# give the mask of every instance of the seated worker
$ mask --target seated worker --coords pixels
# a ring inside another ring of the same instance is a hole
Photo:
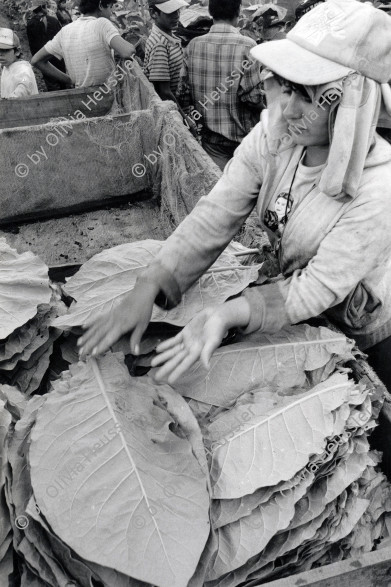
[[[189,4],[183,0],[149,0],[150,15],[154,22],[151,33],[146,43],[144,66],[144,72],[146,76],[153,84],[156,91],[162,100],[172,100],[177,106],[185,123],[189,128],[193,135],[197,136],[196,123],[184,113],[176,97],[183,60],[183,52],[180,39],[175,36],[173,31],[177,28],[179,21],[179,10]]]
[[[241,0],[209,0],[209,11],[214,23],[209,33],[192,40],[186,48],[178,96],[185,108],[191,105],[196,109],[191,112],[194,119],[202,118],[204,125],[202,133],[202,146],[222,171],[226,164],[232,157],[235,150],[244,138],[259,121],[261,111],[264,105],[263,100],[260,63],[250,57],[250,49],[256,46],[255,40],[243,35],[236,29],[241,7]]]
[[[32,0],[31,4],[32,16],[27,22],[26,31],[30,49],[32,56],[34,55],[50,40],[61,30],[61,26],[56,17],[48,15],[48,9],[45,0]],[[44,81],[48,91],[57,91],[65,88],[65,85],[48,77],[43,75]],[[64,61],[53,57],[49,60],[56,68],[65,73],[65,66]]]
[[[305,14],[284,39],[261,44],[252,50],[252,56],[273,72],[280,96],[262,114],[261,121],[243,140],[212,191],[200,200],[192,211],[167,240],[152,263],[139,274],[135,286],[108,314],[91,318],[79,343],[82,356],[103,353],[124,334],[131,332],[131,351],[138,355],[140,339],[150,320],[154,302],[165,307],[176,307],[184,293],[214,262],[238,231],[251,212],[256,209],[260,226],[266,231],[274,247],[278,278],[246,289],[240,296],[200,312],[178,335],[157,347],[160,355],[152,364],[162,366],[156,376],[171,383],[201,358],[205,366],[229,328],[240,327],[245,332],[276,333],[286,325],[299,323],[323,314],[369,355],[369,362],[391,392],[391,146],[376,133],[376,124],[381,110],[391,118],[391,92],[387,82],[391,77],[391,19],[384,12],[353,0],[329,0]],[[319,22],[333,25],[319,29]]]
[[[13,98],[24,98],[38,93],[38,89],[34,73],[30,63],[24,60],[20,59],[21,53],[20,43],[16,34],[11,30],[7,28],[0,28],[0,64],[1,68],[0,89],[0,97],[8,99]]]
[[[80,0],[79,6],[82,16],[75,21],[65,27],[34,56],[31,62],[34,66],[41,70],[43,74],[77,87],[84,87],[98,85],[104,83],[115,68],[115,64],[112,54],[112,48],[121,58],[131,58],[135,53],[135,48],[121,37],[119,31],[109,19],[115,0]],[[52,56],[65,60],[67,75],[62,73],[49,62]]]

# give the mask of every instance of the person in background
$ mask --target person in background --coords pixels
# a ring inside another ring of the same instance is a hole
[[[58,80],[70,83],[76,87],[85,87],[103,84],[115,69],[115,64],[112,54],[112,50],[123,58],[131,58],[135,53],[135,47],[123,39],[115,26],[110,20],[114,0],[80,0],[79,7],[82,14],[77,20],[66,26],[33,57],[32,64],[42,71],[46,75]],[[54,55],[59,59],[64,59],[68,75],[63,74],[49,62]]]
[[[28,20],[26,28],[29,45],[32,57],[50,40],[61,30],[61,26],[59,22],[55,17],[48,15],[47,6],[45,0],[32,0],[30,7],[33,14],[32,18]],[[48,91],[56,91],[66,88],[65,84],[54,80],[47,76],[43,75],[44,81]],[[60,71],[66,73],[64,61],[52,57],[49,62]]]
[[[38,89],[33,70],[29,62],[21,59],[21,50],[19,40],[17,36],[11,29],[5,28],[0,28],[0,64],[1,68],[0,87],[0,97],[7,99],[27,97],[38,93]]]
[[[57,5],[57,10],[56,15],[57,19],[61,26],[62,27],[72,22],[72,17],[66,6],[66,0],[58,0]]]
[[[250,49],[256,46],[255,41],[239,32],[236,28],[241,8],[241,0],[209,0],[209,11],[214,21],[209,33],[192,40],[186,48],[178,95],[185,109],[193,105],[192,116],[194,120],[202,119],[204,125],[202,133],[202,146],[222,171],[243,139],[259,121],[261,111],[264,106],[260,64],[250,56]]]
[[[176,37],[174,32],[178,25],[180,9],[189,5],[183,0],[149,0],[149,5],[151,17],[154,21],[151,33],[147,41],[145,50],[144,71],[145,75],[153,84],[156,91],[162,100],[171,100],[176,103],[184,121],[194,136],[197,136],[197,124],[184,113],[176,97],[183,60],[183,52],[180,39]]]

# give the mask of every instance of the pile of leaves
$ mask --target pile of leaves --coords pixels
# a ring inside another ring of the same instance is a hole
[[[208,372],[199,362],[173,387],[156,383],[148,363],[157,343],[185,325],[201,308],[222,302],[237,294],[257,278],[259,266],[240,264],[246,251],[236,244],[229,247],[209,270],[187,293],[178,308],[165,312],[156,307],[153,316],[154,323],[143,341],[143,355],[136,366],[125,339],[103,356],[80,363],[75,344],[79,328],[92,314],[102,313],[133,288],[137,275],[159,252],[163,243],[152,240],[118,246],[93,257],[62,287],[67,300],[73,299],[68,312],[52,321],[65,332],[56,343],[67,367],[51,381],[50,392],[30,398],[14,387],[0,384],[0,509],[5,522],[0,529],[0,575],[24,586],[106,585],[110,587],[248,587],[372,550],[383,537],[387,537],[387,512],[391,511],[391,486],[379,470],[380,453],[370,450],[368,437],[374,426],[384,397],[381,389],[354,380],[347,365],[356,356],[352,341],[327,328],[299,324],[270,337],[259,333],[231,338],[213,355]]]
[[[53,344],[62,332],[51,327],[51,322],[57,317],[65,313],[66,308],[56,291],[50,286],[47,267],[38,257],[29,252],[21,254],[9,247],[4,239],[0,239],[0,382],[15,385],[25,394],[29,395],[39,389],[49,368],[50,358],[53,352]]]

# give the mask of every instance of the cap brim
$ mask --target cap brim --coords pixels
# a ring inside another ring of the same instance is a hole
[[[162,12],[166,14],[170,14],[182,8],[187,7],[189,6],[188,2],[186,2],[183,0],[168,0],[168,1],[161,4],[156,4],[156,7]]]
[[[6,45],[2,43],[0,43],[0,49],[4,49],[8,50],[16,47],[14,46],[16,45],[9,46],[11,45]]]
[[[282,40],[270,41],[254,47],[251,51],[252,56],[275,73],[293,82],[305,85],[319,85],[331,82],[346,76],[353,71],[352,69],[320,56],[303,48],[287,38]]]

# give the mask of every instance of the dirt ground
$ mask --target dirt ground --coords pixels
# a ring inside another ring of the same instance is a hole
[[[54,219],[21,225],[14,228],[0,229],[0,237],[6,238],[8,244],[20,253],[29,250],[35,253],[50,267],[66,264],[81,264],[103,250],[124,243],[147,239],[163,240],[167,235],[164,234],[159,208],[156,200],[152,200],[133,204],[128,204],[115,208],[100,210]]]

